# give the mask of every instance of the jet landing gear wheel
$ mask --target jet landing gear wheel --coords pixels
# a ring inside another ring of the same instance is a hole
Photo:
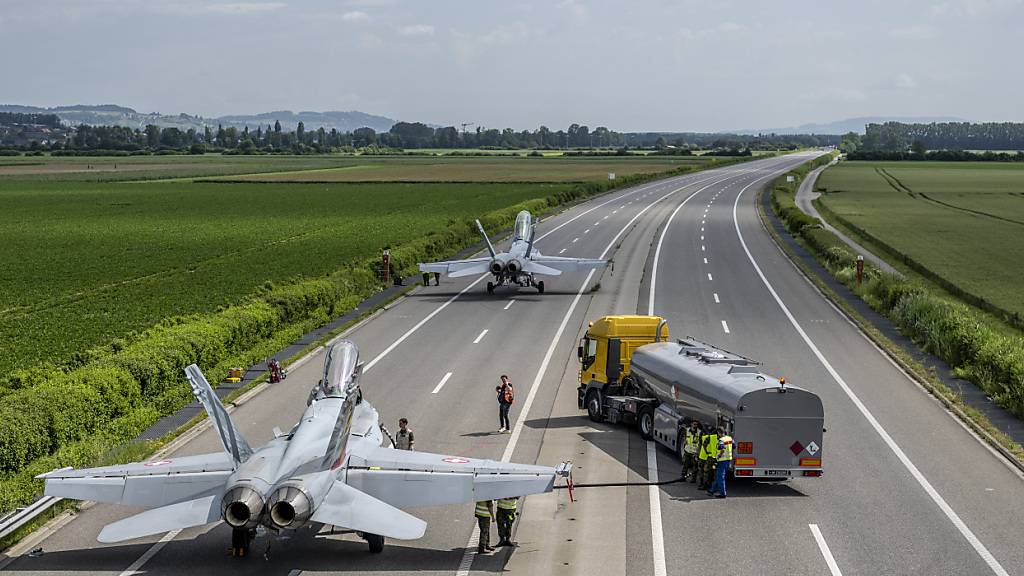
[[[493,282],[489,281],[487,284],[487,290],[488,294],[493,294],[495,286]]]
[[[364,533],[363,536],[368,544],[370,553],[375,554],[382,553],[384,546],[384,536],[368,533]]]
[[[255,529],[235,528],[232,531],[232,540],[231,555],[234,557],[244,557],[248,555],[250,544],[255,536]]]
[[[538,290],[539,293],[543,295],[545,287],[544,285],[544,281],[539,281],[536,286]]]

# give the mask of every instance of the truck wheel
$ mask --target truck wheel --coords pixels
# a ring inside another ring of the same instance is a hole
[[[590,390],[586,396],[586,405],[589,418],[594,422],[600,423],[604,421],[604,417],[600,392],[596,390]]]
[[[544,281],[540,281],[537,285],[538,292],[543,295],[545,287],[544,282]]]
[[[685,454],[684,448],[685,446],[686,431],[685,430],[680,430],[677,436],[677,443],[676,448],[677,454],[680,458],[680,459],[684,458]]]
[[[646,440],[650,440],[653,439],[654,430],[653,411],[650,406],[644,406],[639,413],[637,419],[638,428],[642,438]]]
[[[384,547],[384,536],[369,533],[365,533],[364,537],[368,543],[369,551],[374,554],[378,554],[382,552]]]

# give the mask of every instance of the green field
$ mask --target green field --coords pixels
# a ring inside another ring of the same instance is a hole
[[[845,162],[824,171],[817,185],[826,191],[819,201],[837,216],[892,252],[902,255],[957,288],[1012,314],[1024,315],[1024,226],[1024,166],[1006,163],[924,162]]]
[[[5,343],[0,360],[0,371],[63,359],[75,352],[156,323],[166,317],[212,310],[238,300],[270,279],[278,282],[299,276],[318,276],[391,246],[490,211],[567,189],[568,184],[284,184],[13,182],[0,181],[0,201],[4,206],[5,221],[0,233],[0,337]]]

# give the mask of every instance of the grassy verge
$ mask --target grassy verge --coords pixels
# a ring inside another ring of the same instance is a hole
[[[230,365],[248,365],[268,355],[307,332],[352,309],[358,303],[381,288],[374,274],[376,258],[358,261],[321,278],[278,286],[268,285],[242,302],[217,312],[170,319],[128,340],[121,340],[86,352],[76,368],[33,375],[32,384],[5,396],[0,411],[0,512],[26,504],[39,495],[42,483],[32,478],[37,474],[64,466],[92,466],[115,461],[128,461],[150,453],[164,443],[132,443],[134,439],[160,417],[186,405],[191,399],[180,368],[195,361],[209,374],[221,373]],[[613,182],[586,182],[543,199],[531,200],[483,215],[480,221],[490,229],[505,229],[520,210],[542,212],[615,189],[750,159],[741,157],[668,172],[624,177]],[[415,271],[417,262],[445,256],[477,242],[477,232],[468,220],[392,248],[391,257],[397,271],[406,276]]]
[[[970,316],[963,306],[950,302],[931,294],[912,282],[882,272],[868,263],[865,267],[865,283],[860,287],[856,287],[855,256],[839,238],[818,226],[814,220],[800,212],[793,200],[795,191],[811,166],[796,172],[796,181],[788,184],[783,176],[774,182],[771,189],[771,203],[776,213],[798,243],[808,250],[836,279],[849,287],[876,310],[885,315],[926,350],[949,362],[944,356],[953,357],[952,352],[970,336],[957,328],[974,329],[977,338],[994,338],[1000,345],[999,335],[985,330],[981,323],[989,320]],[[762,204],[757,202],[766,227],[777,244],[812,283],[905,371],[960,419],[995,448],[1020,466],[1024,459],[1024,448],[993,425],[983,413],[965,403],[962,397],[943,383],[936,375],[905,352],[859,313],[813,272],[799,256],[779,237],[763,212]],[[964,355],[959,365],[951,362],[958,375],[978,384],[998,401],[989,388],[979,382],[992,382],[983,378],[973,379],[969,377],[977,368],[966,356],[972,351],[964,347],[959,351]],[[934,329],[928,340],[919,331]],[[998,366],[990,366],[988,377],[992,377]],[[1014,385],[1012,379],[1005,386]]]

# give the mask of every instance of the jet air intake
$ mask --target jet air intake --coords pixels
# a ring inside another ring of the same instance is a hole
[[[236,486],[229,490],[223,498],[223,508],[222,515],[225,522],[235,528],[256,528],[264,509],[264,500],[260,494],[248,486]]]
[[[300,489],[294,486],[283,486],[275,491],[269,500],[270,512],[270,519],[275,526],[280,529],[298,528],[311,516],[312,508],[309,497]]]

